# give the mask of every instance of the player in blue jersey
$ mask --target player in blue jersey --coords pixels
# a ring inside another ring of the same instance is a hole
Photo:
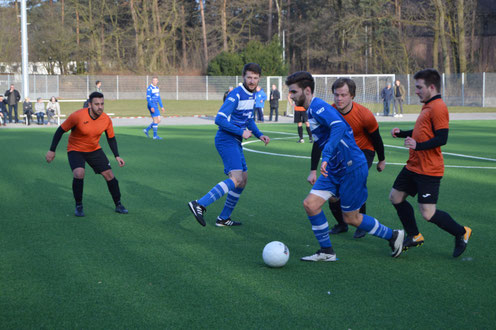
[[[392,257],[397,257],[402,253],[404,234],[404,230],[393,230],[383,225],[376,219],[368,215],[360,213],[359,210],[366,200],[368,194],[366,184],[368,173],[367,161],[363,153],[356,144],[351,127],[337,110],[323,100],[313,96],[315,83],[311,74],[307,72],[296,72],[287,78],[286,83],[288,87],[290,96],[297,106],[302,106],[306,109],[315,144],[322,150],[322,161],[320,169],[322,175],[318,177],[312,189],[303,202],[305,210],[311,223],[314,234],[320,245],[320,249],[314,254],[300,259],[304,261],[337,261],[329,236],[329,228],[327,220],[322,210],[322,206],[330,199],[334,201],[339,199],[345,222],[378,237],[388,240],[392,251]]]
[[[196,219],[202,226],[206,225],[204,218],[206,207],[227,193],[225,205],[216,222],[216,226],[239,226],[241,222],[233,221],[230,217],[247,183],[247,167],[241,143],[243,139],[248,139],[253,135],[268,145],[270,138],[262,134],[255,123],[253,117],[255,94],[261,74],[261,67],[255,63],[247,63],[243,69],[243,84],[231,91],[215,117],[215,122],[219,128],[215,137],[215,145],[224,165],[224,171],[228,178],[214,186],[206,195],[199,199],[188,203],[190,209]]]
[[[153,139],[158,140],[162,139],[157,133],[158,129],[158,125],[161,121],[160,110],[165,111],[163,105],[160,95],[160,91],[158,85],[159,81],[157,77],[152,77],[152,83],[148,86],[147,91],[147,106],[152,118],[152,123],[146,128],[144,130],[145,135],[149,138],[149,130],[153,128]]]

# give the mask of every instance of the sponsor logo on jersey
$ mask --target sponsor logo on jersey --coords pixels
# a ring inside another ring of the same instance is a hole
[[[316,114],[318,114],[322,113],[325,109],[326,108],[322,107],[316,111]]]

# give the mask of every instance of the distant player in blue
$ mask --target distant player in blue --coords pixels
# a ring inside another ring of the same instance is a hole
[[[267,99],[267,96],[263,89],[259,86],[258,86],[256,90],[255,98],[254,115],[254,119],[259,121],[260,122],[264,122],[264,116],[263,112],[264,104]]]
[[[316,181],[303,203],[315,236],[320,244],[320,249],[314,254],[300,259],[304,261],[337,261],[329,236],[329,228],[327,220],[322,210],[322,206],[330,199],[335,201],[340,200],[345,222],[378,237],[388,240],[392,251],[392,257],[397,257],[402,253],[404,234],[404,230],[393,230],[383,225],[376,219],[368,215],[359,213],[360,207],[365,203],[368,194],[366,184],[368,173],[367,162],[363,153],[356,144],[351,127],[337,110],[324,101],[313,96],[315,83],[311,74],[307,72],[296,72],[287,78],[286,83],[288,87],[290,96],[297,106],[302,106],[306,109],[315,144],[322,150],[321,176]]]
[[[247,183],[247,167],[241,143],[243,139],[248,139],[253,135],[262,141],[267,145],[271,139],[260,132],[253,119],[253,113],[255,98],[254,94],[258,85],[261,74],[261,67],[255,63],[247,63],[243,69],[243,84],[231,91],[216,116],[215,121],[219,128],[215,137],[215,145],[224,165],[224,171],[228,178],[214,186],[207,194],[198,200],[189,202],[188,206],[198,222],[205,227],[204,214],[208,206],[226,194],[227,196],[224,208],[216,221],[216,226],[239,226],[240,222],[232,221],[230,217]]]
[[[149,138],[149,130],[153,128],[153,139],[158,140],[162,139],[157,133],[158,129],[158,125],[161,121],[160,110],[165,111],[162,102],[160,95],[160,91],[158,86],[158,82],[159,82],[157,77],[152,77],[152,83],[148,86],[147,91],[147,106],[153,120],[151,124],[146,128],[144,130],[145,135]]]

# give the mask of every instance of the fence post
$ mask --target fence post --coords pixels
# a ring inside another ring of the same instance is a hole
[[[48,95],[48,75],[45,75],[45,95]],[[59,97],[61,96],[57,93],[56,92],[57,97]]]
[[[208,100],[208,76],[204,76],[206,77],[206,100]]]
[[[328,81],[326,76],[325,78],[325,97],[326,101],[328,97],[327,92],[328,94]]]
[[[365,76],[363,76],[362,79],[362,102],[365,103],[365,94],[366,96],[365,91]]]
[[[376,83],[377,87],[376,102],[378,103],[380,98],[379,97],[380,93],[379,95],[380,91],[379,93],[379,78],[380,77],[376,76]]]
[[[407,81],[408,97],[408,103],[406,104],[410,104],[411,100],[410,99],[410,75],[408,72],[407,77]]]
[[[116,75],[116,99],[119,100],[119,77],[120,76]]]
[[[60,95],[59,84],[59,78],[60,78],[57,74],[57,79],[56,90],[57,88],[56,92],[57,90],[57,95],[61,96]]]
[[[89,95],[89,77],[87,74],[87,83],[86,86],[87,84],[86,88],[87,86],[86,99]]]
[[[178,77],[176,74],[176,100],[179,100],[179,91],[178,93],[179,88]]]
[[[445,94],[446,96],[445,89],[445,73],[443,73],[442,76],[442,91],[441,95],[443,99],[445,99],[446,102],[448,100],[446,99],[445,98]]]
[[[465,84],[465,73],[462,73],[462,88],[461,92],[462,96],[462,106],[465,106],[464,90]]]
[[[36,75],[33,75],[33,95],[35,95],[36,91]]]
[[[485,85],[486,79],[486,72],[483,72],[482,79],[482,107],[485,107],[485,87],[486,83]]]

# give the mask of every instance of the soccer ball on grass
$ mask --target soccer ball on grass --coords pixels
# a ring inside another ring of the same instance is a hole
[[[272,241],[265,246],[263,250],[263,254],[262,254],[264,262],[270,267],[280,267],[284,266],[287,262],[289,258],[289,250],[287,246],[283,243],[278,241]]]

